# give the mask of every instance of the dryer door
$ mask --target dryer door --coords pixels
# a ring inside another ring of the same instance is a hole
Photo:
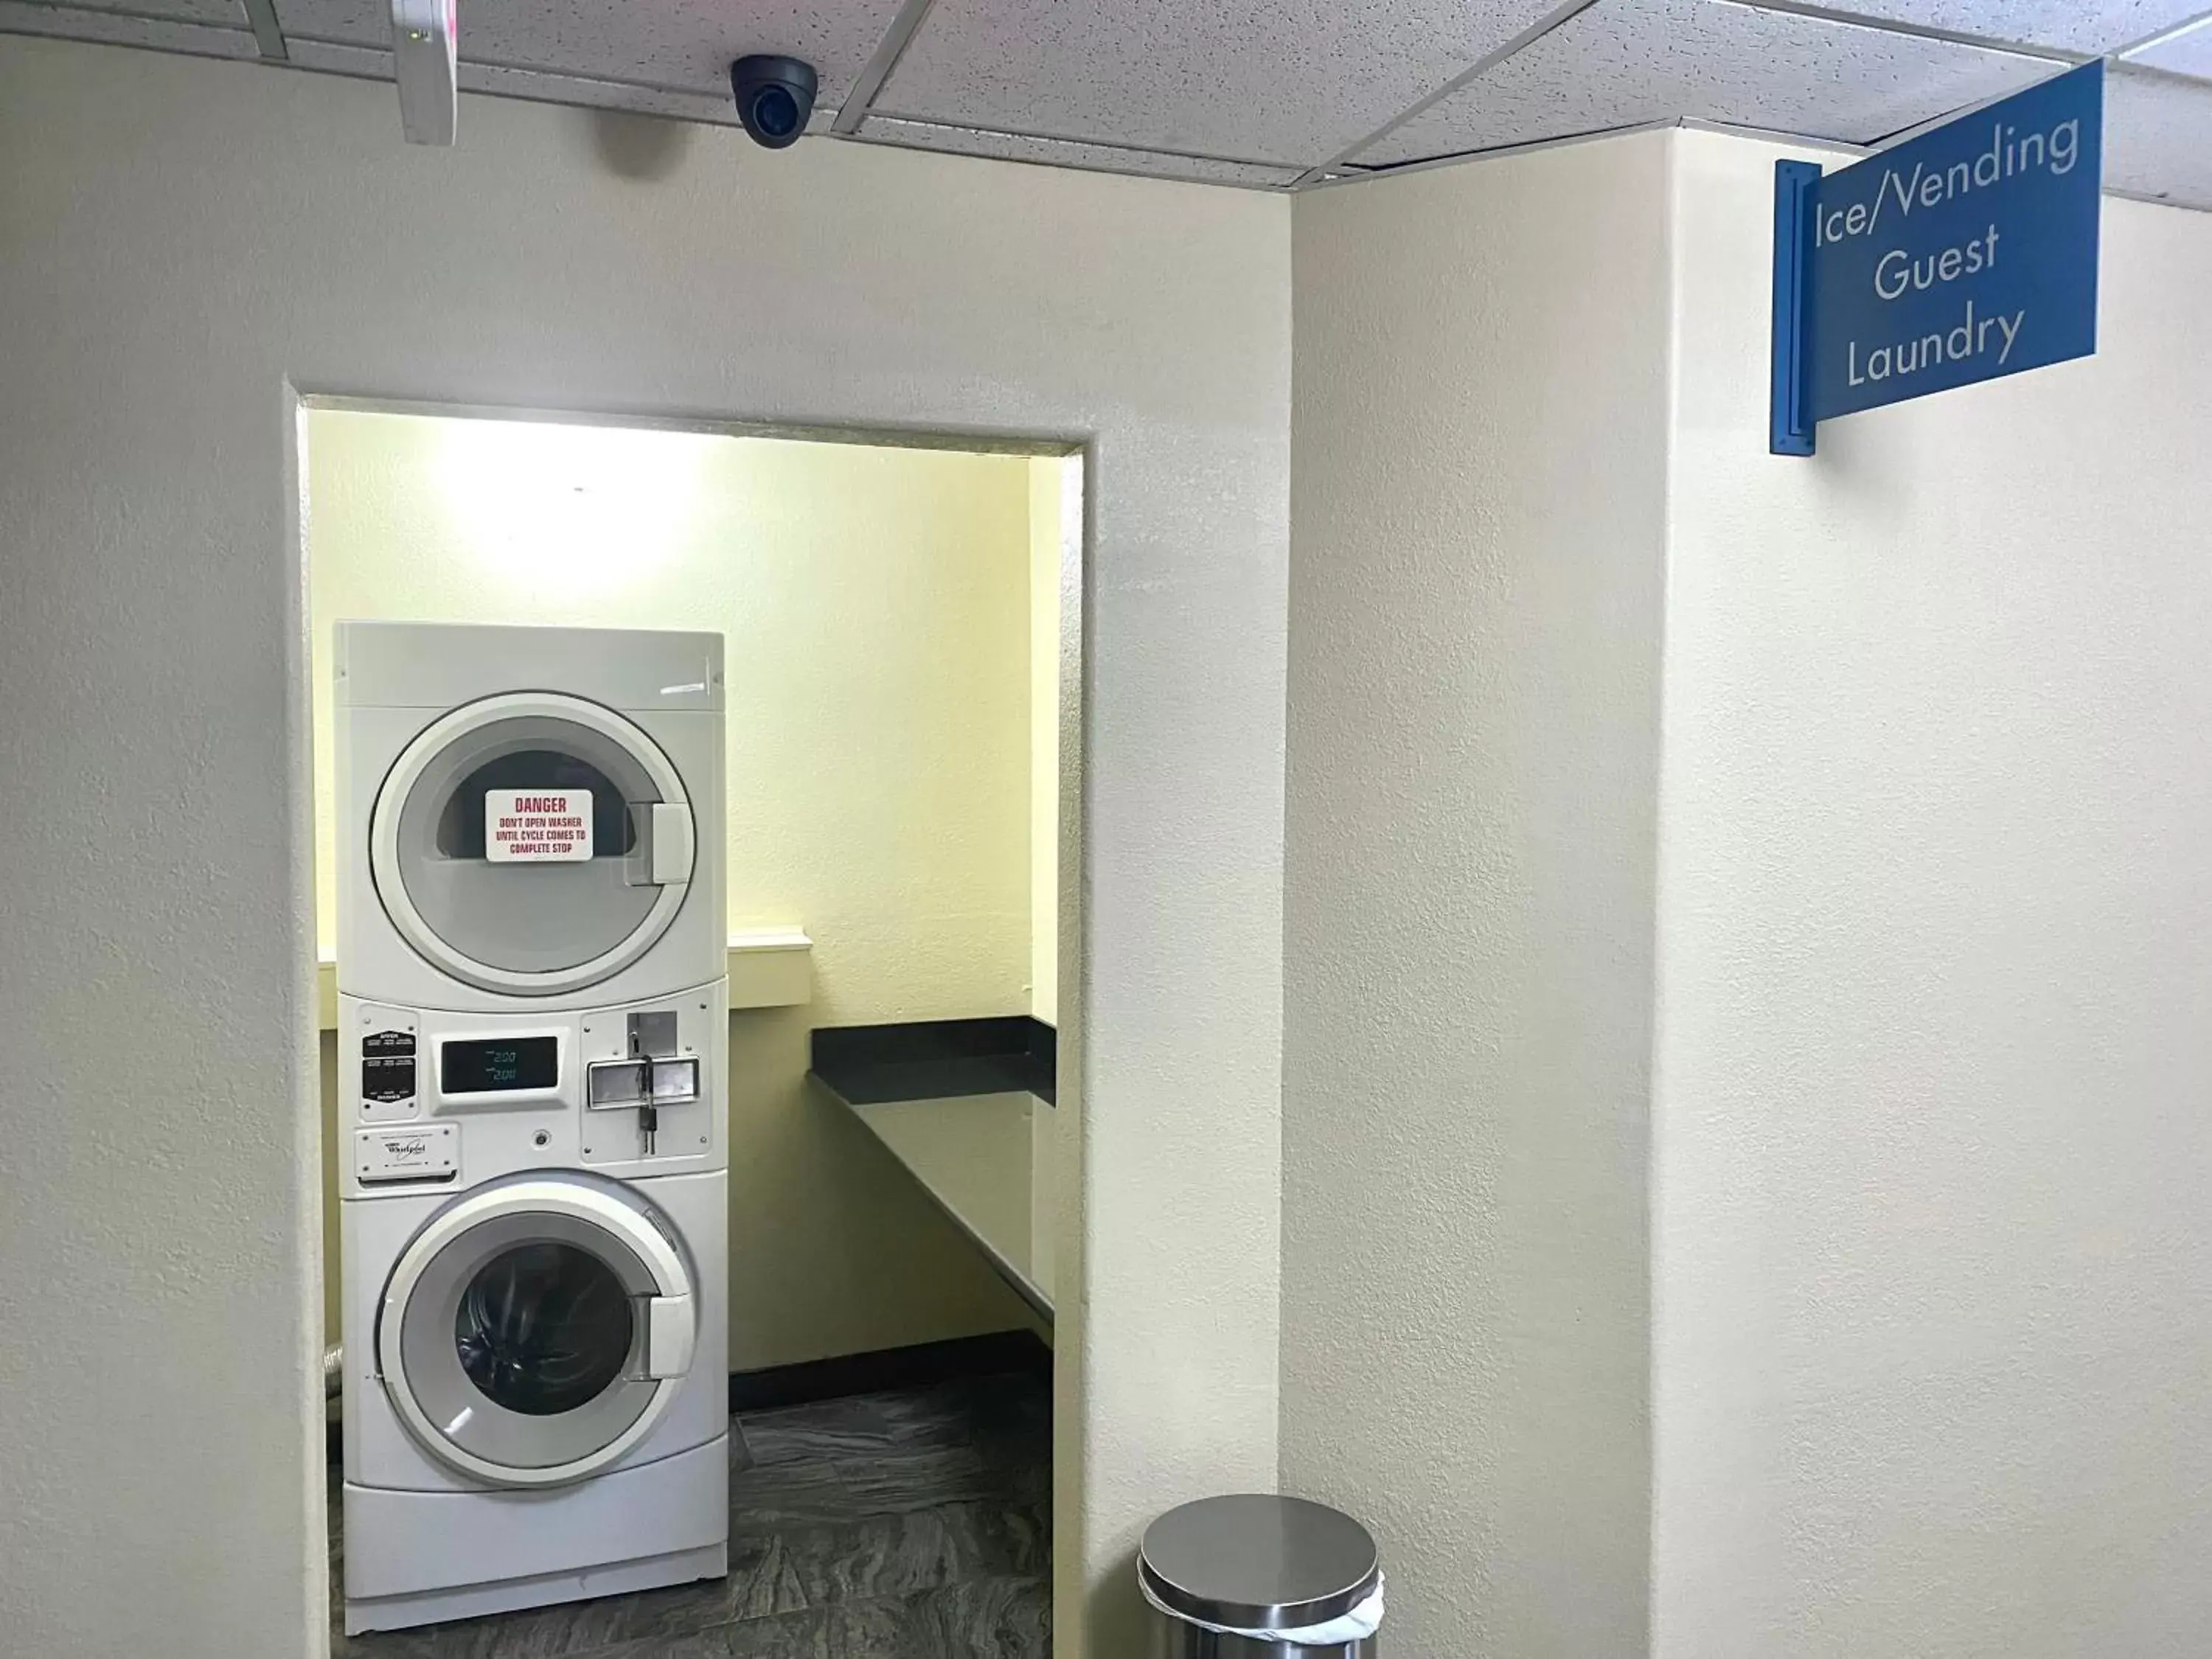
[[[495,1485],[536,1488],[577,1480],[610,1465],[644,1438],[675,1399],[696,1350],[698,1310],[691,1277],[681,1253],[643,1201],[604,1182],[538,1176],[492,1187],[457,1200],[428,1221],[396,1263],[378,1314],[378,1359],[386,1390],[407,1428],[429,1453],[458,1472]]]
[[[379,898],[397,929],[423,957],[453,977],[487,990],[525,995],[568,993],[607,979],[645,954],[673,921],[688,890],[694,855],[694,817],[680,777],[659,746],[622,715],[585,700],[548,693],[515,693],[484,699],[446,714],[404,749],[381,785],[370,821],[370,865]]]

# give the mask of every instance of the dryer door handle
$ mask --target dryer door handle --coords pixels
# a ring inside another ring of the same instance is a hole
[[[645,1361],[647,1376],[654,1379],[680,1378],[689,1373],[696,1350],[693,1297],[687,1295],[646,1298],[647,1325]]]
[[[624,879],[632,886],[680,886],[687,884],[693,872],[696,858],[694,827],[689,807],[681,803],[653,802],[642,817],[643,840],[629,855]]]
[[[689,809],[682,804],[655,803],[652,811],[651,837],[652,878],[655,885],[674,885],[687,883],[691,876],[695,857],[693,824]]]

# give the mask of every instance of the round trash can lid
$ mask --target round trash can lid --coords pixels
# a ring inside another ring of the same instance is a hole
[[[1374,1591],[1380,1571],[1375,1542],[1360,1523],[1325,1505],[1294,1498],[1264,1495],[1214,1497],[1183,1505],[1159,1517],[1146,1530],[1139,1550],[1139,1571],[1159,1601],[1169,1608],[1205,1623],[1248,1629],[1294,1629],[1330,1621],[1350,1612]]]

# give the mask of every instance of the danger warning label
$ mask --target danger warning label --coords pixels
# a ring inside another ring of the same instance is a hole
[[[579,861],[591,859],[592,793],[589,790],[538,791],[488,789],[484,796],[486,858],[491,861]]]

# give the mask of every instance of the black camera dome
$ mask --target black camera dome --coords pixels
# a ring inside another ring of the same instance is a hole
[[[816,70],[803,60],[780,55],[762,54],[742,57],[731,65],[732,88],[740,120],[750,137],[767,149],[787,148],[805,131],[811,115],[818,83]]]

